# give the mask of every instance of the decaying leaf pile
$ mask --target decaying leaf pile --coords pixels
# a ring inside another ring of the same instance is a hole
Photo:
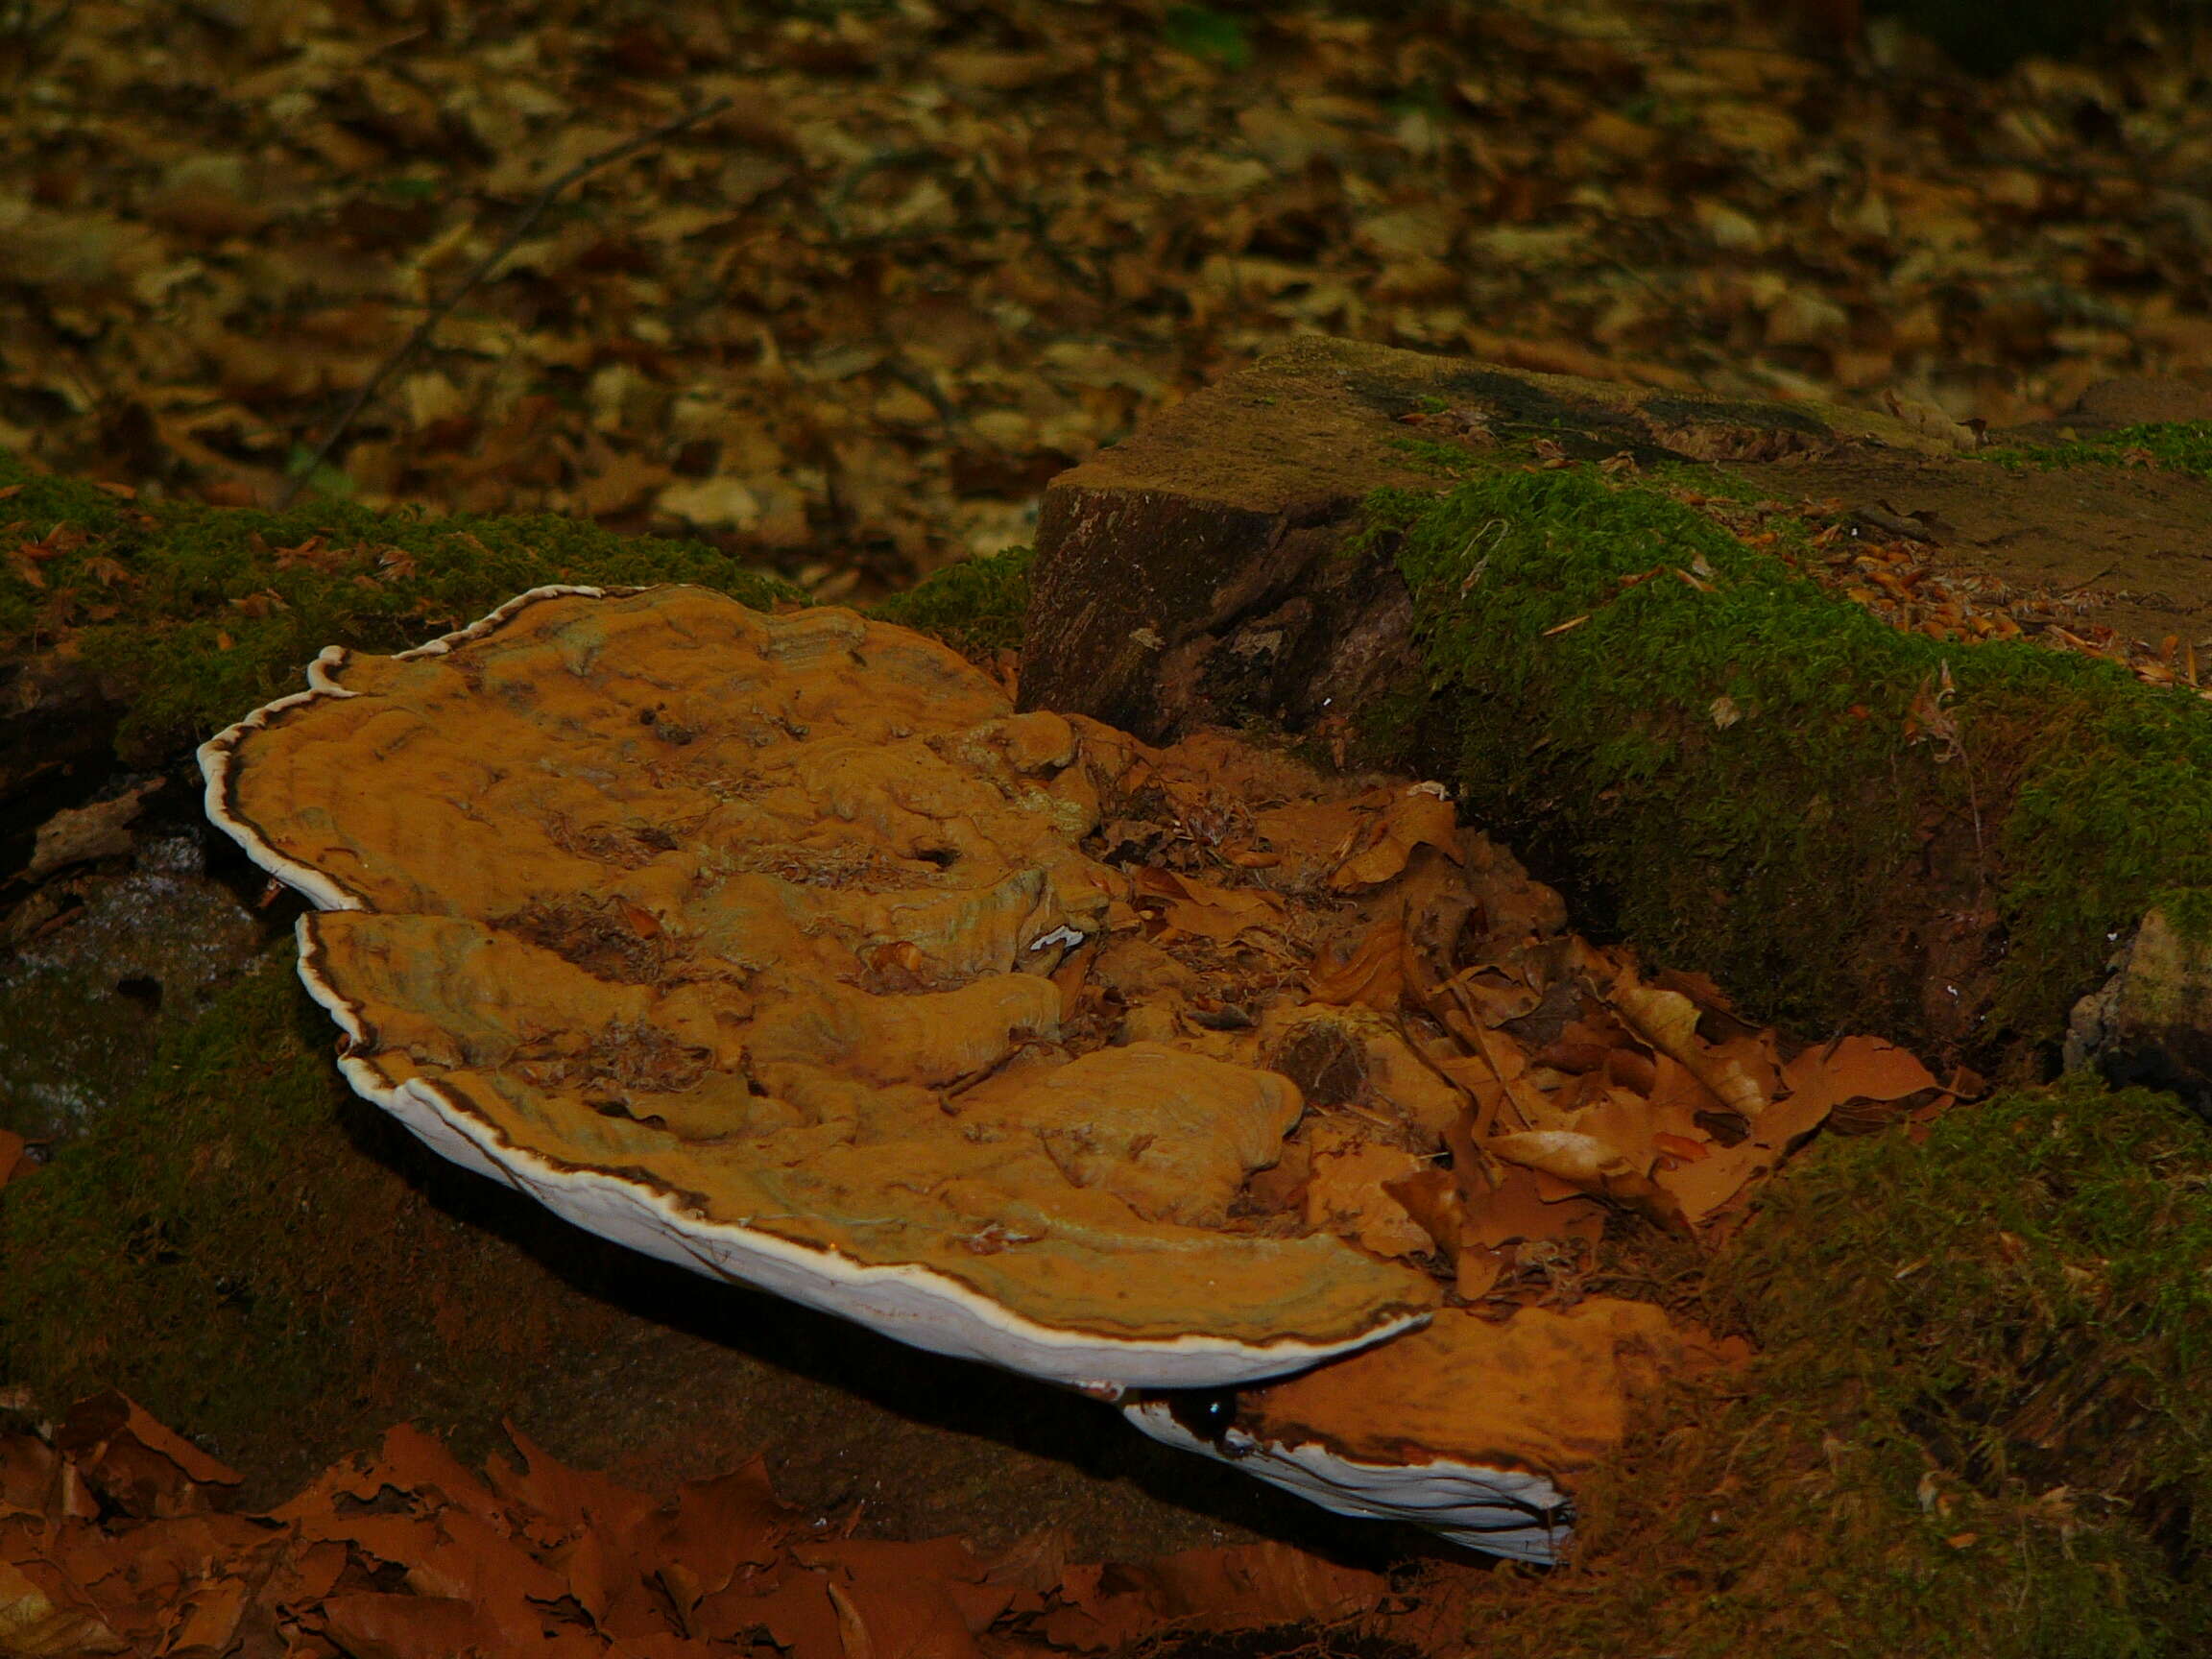
[[[1567,930],[1564,903],[1479,831],[1462,828],[1441,784],[1374,781],[1362,790],[1329,784],[1292,758],[1208,733],[1159,752],[1085,722],[1086,746],[1108,781],[1101,850],[1130,875],[1141,930],[1104,952],[1077,990],[1075,1027],[1165,1034],[1280,1070],[1299,1084],[1309,1109],[1275,1164],[1251,1179],[1247,1206],[1337,1232],[1371,1253],[1417,1261],[1449,1281],[1455,1300],[1504,1311],[1530,1303],[1573,1305],[1608,1210],[1711,1235],[1742,1219],[1746,1190],[1830,1118],[1857,1131],[1936,1115],[1973,1081],[1939,1082],[1919,1061],[1877,1038],[1850,1037],[1798,1050],[1737,1017],[1715,986],[1695,974],[1643,974],[1627,950],[1599,948]]]
[[[118,1393],[83,1400],[57,1424],[36,1425],[20,1409],[0,1414],[0,1655],[29,1659],[139,1653],[196,1659],[444,1659],[472,1653],[571,1659],[683,1659],[752,1654],[763,1659],[847,1659],[869,1653],[925,1659],[1100,1653],[1165,1633],[1341,1622],[1399,1606],[1387,1579],[1277,1544],[1191,1550],[1141,1564],[1075,1564],[1050,1532],[986,1559],[954,1537],[909,1543],[850,1537],[850,1528],[809,1524],[778,1500],[759,1462],[657,1497],[563,1464],[512,1430],[517,1459],[493,1458],[479,1476],[418,1428],[394,1428],[377,1453],[343,1461],[266,1516],[230,1512],[238,1477]]]
[[[356,391],[556,176],[716,96],[734,108],[574,185],[357,421],[316,484],[370,502],[597,515],[625,527],[685,526],[797,567],[828,597],[1020,539],[1042,480],[1131,426],[1139,412],[1303,329],[1745,395],[1902,393],[1999,426],[2054,413],[2095,379],[2212,363],[2207,219],[2196,204],[2212,140],[2203,41],[2140,17],[2096,62],[2026,61],[1997,81],[1972,81],[1894,31],[1831,61],[1724,4],[1414,4],[1350,17],[1297,6],[1236,12],[1151,0],[1041,6],[1019,0],[821,8],[670,4],[644,12],[539,0],[495,9],[410,0],[319,8],[248,2],[179,12],[150,43],[140,7],[107,0],[0,16],[0,219],[14,302],[0,308],[0,442],[58,469],[230,503],[267,502]]]

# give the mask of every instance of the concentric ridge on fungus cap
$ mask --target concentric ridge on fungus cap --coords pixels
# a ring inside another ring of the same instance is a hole
[[[1061,1044],[1061,960],[1101,934],[1126,878],[1078,852],[1099,805],[1082,756],[1087,723],[1014,711],[999,687],[947,648],[839,609],[766,616],[701,589],[541,589],[433,645],[391,659],[325,652],[306,693],[272,704],[203,747],[210,816],[320,909],[301,923],[302,978],[347,1032],[346,1075],[447,1157],[516,1183],[579,1225],[706,1273],[752,1281],[924,1346],[1065,1381],[1202,1386],[1284,1373],[1418,1324],[1437,1296],[1427,1276],[1320,1235],[1264,1238],[1230,1215],[1246,1176],[1273,1162],[1302,1105],[1280,1076],[1155,1042],[1071,1055]]]

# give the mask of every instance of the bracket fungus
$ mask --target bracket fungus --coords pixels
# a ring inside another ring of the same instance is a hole
[[[1656,1306],[1593,1297],[1562,1311],[1529,1307],[1503,1324],[1449,1309],[1426,1328],[1387,1345],[1245,1393],[1216,1424],[1192,1424],[1160,1398],[1131,1401],[1123,1412],[1140,1430],[1167,1444],[1215,1457],[1339,1514],[1411,1521],[1467,1547],[1533,1563],[1559,1560],[1572,1528],[1570,1479],[1621,1443],[1635,1400],[1699,1357],[1684,1334]]]
[[[1320,775],[1282,751],[1210,732],[1159,750],[1084,717],[1016,711],[998,684],[930,639],[833,608],[769,616],[700,589],[533,590],[461,632],[388,659],[325,650],[301,694],[275,701],[202,747],[209,816],[317,907],[299,924],[301,978],[342,1027],[345,1077],[448,1159],[510,1183],[591,1232],[712,1276],[749,1282],[937,1352],[977,1358],[1120,1400],[1137,1427],[1348,1514],[1396,1516],[1497,1554],[1556,1559],[1571,1523],[1573,1479],[1618,1442],[1652,1378],[1714,1351],[1656,1308],[1589,1294],[1607,1220],[1706,1237],[1742,1224],[1745,1191],[1833,1114],[1862,1128],[1939,1111],[1954,1095],[1907,1054],[1863,1037],[1793,1052],[1694,974],[1654,974],[1569,932],[1559,897],[1457,817],[1441,784]]]
[[[649,1254],[840,1313],[916,1345],[1068,1382],[1206,1387],[1283,1374],[1418,1325],[1439,1298],[1428,1276],[1319,1233],[1285,1237],[1233,1214],[1246,1177],[1275,1161],[1302,1102],[1283,1076],[1159,1041],[1070,1051],[1055,969],[1104,934],[1127,879],[1078,851],[1099,809],[1076,724],[1050,713],[1015,714],[1001,688],[946,647],[838,609],[766,616],[703,589],[536,589],[461,632],[389,659],[327,649],[310,669],[310,689],[258,710],[202,748],[209,816],[317,907],[299,924],[301,977],[343,1029],[346,1078],[448,1159],[511,1183],[575,1223]]]

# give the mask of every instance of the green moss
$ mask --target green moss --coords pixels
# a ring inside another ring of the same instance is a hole
[[[993,555],[967,559],[942,568],[909,590],[886,599],[872,609],[872,616],[923,632],[974,658],[1020,648],[1023,637],[1034,550],[1019,545]]]
[[[335,1126],[335,1076],[328,1060],[327,1023],[292,978],[288,942],[160,1051],[145,1085],[92,1134],[70,1143],[52,1164],[0,1196],[0,1377],[32,1385],[41,1399],[62,1401],[109,1385],[174,1408],[221,1436],[263,1416],[268,1399],[302,1399],[335,1354],[351,1347],[342,1256],[358,1249],[375,1216],[349,1214],[350,1155]]]
[[[1863,1449],[1876,1490],[1870,1499],[1919,1557],[1890,1582],[1918,1580],[1917,1623],[1931,1627],[1973,1604],[1983,1636],[1952,1643],[1959,1651],[2064,1655],[2201,1651],[2212,1627],[2212,1595],[2189,1575],[2212,1499],[2212,1401],[2200,1382],[2212,1338],[2211,1135],[2161,1094],[2077,1089],[2012,1094],[1941,1120],[1922,1148],[1898,1135],[1830,1143],[1773,1192],[1721,1276],[1746,1302],[1770,1357],[1760,1382],[1768,1403],[1828,1410],[1826,1429]],[[1878,1629],[1876,1596],[1861,1604]],[[1934,1475],[1923,1513],[1921,1476]]]
[[[2046,445],[1994,448],[1980,457],[2015,469],[2050,469],[2095,466],[2109,467],[2129,465],[2130,453],[2148,453],[2157,466],[2212,477],[2212,421],[2150,423],[2123,426],[2088,439],[2076,439]]]
[[[1162,36],[1167,46],[1232,71],[1247,69],[1252,60],[1252,48],[1245,25],[1239,19],[1209,7],[1186,4],[1169,7],[1163,19]]]
[[[1487,458],[1465,444],[1427,438],[1392,437],[1387,446],[1401,456],[1406,464],[1421,471],[1432,473],[1444,478],[1462,479],[1486,468]],[[1424,399],[1424,403],[1442,401],[1438,399]]]
[[[1450,765],[1463,783],[1471,816],[1572,882],[1614,926],[1667,957],[1713,970],[1768,1015],[1824,1030],[1839,1020],[1909,1033],[1921,1027],[1920,987],[1892,970],[1936,890],[1995,905],[2012,941],[1991,1022],[2045,1031],[2104,961],[2111,934],[2176,889],[2212,888],[2212,712],[2190,694],[2141,685],[2115,665],[2019,643],[1946,644],[1897,630],[1799,573],[1783,555],[1806,527],[1785,525],[1779,552],[1750,547],[1650,481],[1616,483],[1576,468],[1491,472],[1438,497],[1385,491],[1369,501],[1368,541],[1387,538],[1413,591],[1431,685],[1376,722],[1381,745]]]
[[[81,482],[36,475],[0,452],[0,487],[22,486],[0,505],[0,520],[21,524],[17,536],[43,537],[62,522],[87,534],[53,558],[0,565],[0,649],[21,651],[66,642],[97,669],[125,709],[117,742],[127,758],[141,762],[175,751],[296,685],[300,668],[326,644],[395,650],[467,622],[530,587],[559,583],[615,586],[689,581],[763,607],[802,601],[799,591],[704,544],[618,536],[588,523],[553,516],[427,517],[405,512],[379,514],[348,503],[317,502],[281,515],[163,503],[140,508]]]
[[[565,1225],[517,1194],[437,1160],[382,1113],[353,1097],[332,1064],[330,1022],[298,985],[288,939],[161,1046],[141,1086],[43,1166],[0,1192],[0,1382],[25,1386],[49,1409],[104,1387],[121,1387],[163,1420],[250,1473],[249,1503],[279,1503],[334,1457],[373,1443],[392,1422],[412,1417],[446,1426],[471,1456],[493,1443],[503,1415],[557,1425],[581,1355],[598,1355],[642,1326],[617,1300],[661,1270]],[[600,1400],[596,1408],[644,1418],[652,1397]]]
[[[2080,1089],[2008,1094],[1939,1121],[1922,1147],[1898,1134],[1820,1142],[1763,1196],[1760,1214],[1710,1273],[1708,1316],[1750,1331],[1762,1351],[1747,1380],[1726,1378],[1678,1402],[1588,1494],[1577,1571],[1542,1588],[1517,1583],[1480,1591],[1470,1614],[1484,1652],[1561,1658],[1637,1651],[1707,1659],[1752,1653],[1770,1659],[1849,1652],[1984,1659],[2078,1659],[2200,1653],[2212,1632],[2212,1589],[2194,1569],[2212,1498],[2212,1401],[2200,1382],[2212,1328],[2211,1134],[2158,1094]]]

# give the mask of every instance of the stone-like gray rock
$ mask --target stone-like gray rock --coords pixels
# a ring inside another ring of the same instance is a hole
[[[2069,1071],[2093,1068],[2114,1085],[2143,1085],[2176,1092],[2197,1112],[2212,1117],[2212,939],[2192,939],[2163,911],[2153,909],[2112,958],[2110,978],[2097,991],[2082,998],[2073,1009],[2062,1053]]]

